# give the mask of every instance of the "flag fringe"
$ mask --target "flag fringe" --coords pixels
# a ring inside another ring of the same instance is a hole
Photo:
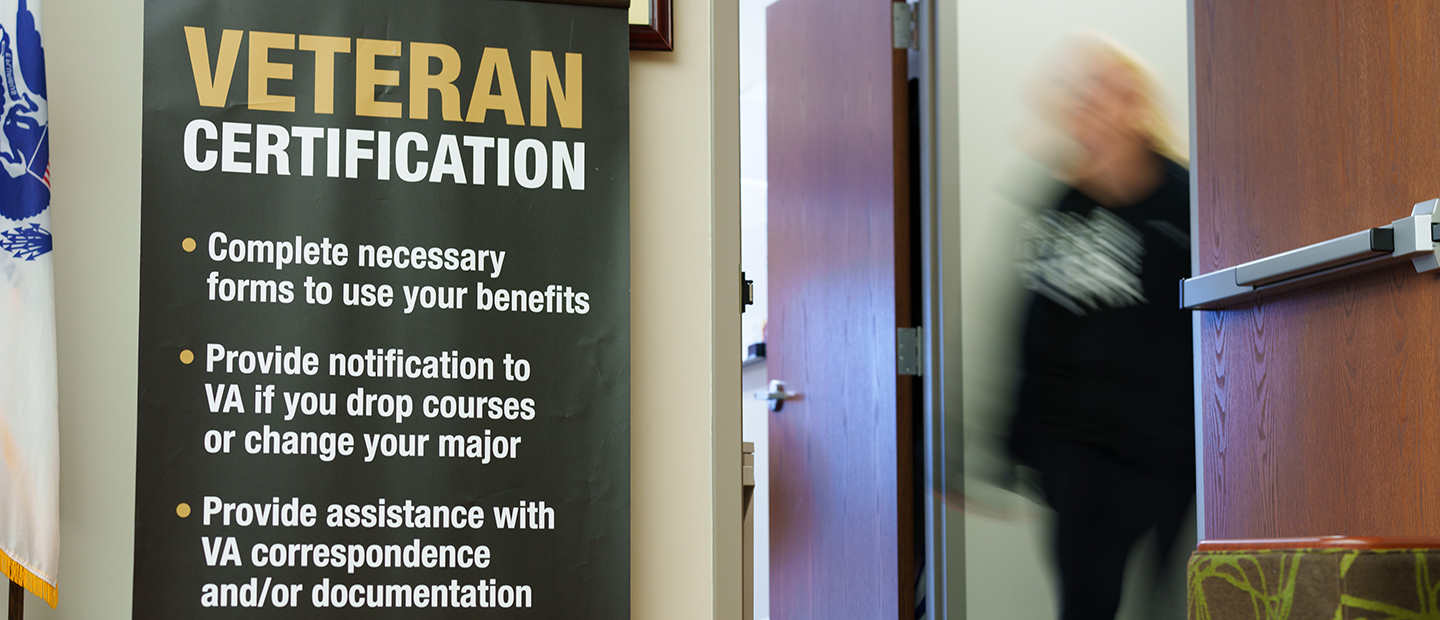
[[[0,572],[7,576],[9,580],[19,584],[27,590],[48,603],[52,608],[56,608],[58,597],[56,586],[47,582],[13,559],[0,548]]]

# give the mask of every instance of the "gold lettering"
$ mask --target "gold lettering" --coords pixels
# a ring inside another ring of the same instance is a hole
[[[401,55],[401,43],[397,41],[364,39],[356,39],[356,54],[357,58],[356,73],[355,112],[357,116],[400,118],[402,114],[402,105],[398,102],[376,100],[376,86],[398,86],[400,82],[400,73],[396,70],[384,70],[375,68],[376,56],[388,56],[397,57]]]
[[[453,83],[458,77],[461,69],[460,57],[455,48],[442,44],[411,42],[410,47],[410,118],[423,120],[428,118],[429,91],[433,90],[440,91],[442,116],[445,121],[461,121],[459,90]],[[429,74],[430,62],[433,57],[441,60],[440,72],[436,74]]]
[[[270,79],[289,80],[293,79],[293,66],[285,63],[273,63],[269,61],[269,50],[274,49],[293,50],[295,46],[295,34],[250,31],[249,36],[249,108],[253,110],[265,110],[285,112],[295,112],[294,96],[273,95],[268,92],[268,83]]]
[[[343,37],[299,35],[299,49],[313,52],[315,56],[314,110],[315,114],[333,114],[334,104],[334,87],[335,53],[350,54],[350,39]]]
[[[211,72],[205,30],[199,27],[184,27],[198,99],[201,106],[212,107],[224,107],[235,68],[243,32],[238,30],[222,30],[222,38],[213,76]]]
[[[531,95],[530,104],[531,126],[547,127],[548,106],[547,93],[553,92],[557,116],[562,127],[581,129],[582,117],[582,68],[581,53],[565,53],[566,78],[562,86],[553,55],[550,51],[532,50],[531,55]]]
[[[486,47],[483,53],[466,119],[467,122],[483,123],[489,110],[503,110],[507,125],[524,125],[525,123],[508,51],[503,48],[492,48]],[[494,79],[498,74],[499,80],[499,94],[491,94]]]

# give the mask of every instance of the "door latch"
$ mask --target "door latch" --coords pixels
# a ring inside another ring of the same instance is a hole
[[[784,382],[780,380],[771,380],[768,391],[762,391],[754,393],[756,398],[762,400],[768,400],[770,410],[777,413],[783,409],[785,401],[790,400],[798,400],[802,398],[802,394],[797,392],[790,392],[786,390]]]

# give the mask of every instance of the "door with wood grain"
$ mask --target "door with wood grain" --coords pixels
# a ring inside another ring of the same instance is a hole
[[[1334,535],[1440,535],[1440,279],[1403,264],[1204,315],[1198,320],[1204,535],[1211,539]],[[1200,274],[1371,227],[1409,215],[1412,204],[1440,196],[1440,9],[1432,2],[1354,0],[1193,0],[1196,168],[1194,240]]]
[[[780,0],[767,11],[769,266],[768,376],[801,395],[770,415],[770,609],[774,620],[913,618],[915,578],[913,534],[912,417],[915,377],[897,375],[896,328],[913,326],[908,100],[905,51],[893,49],[890,0]]]

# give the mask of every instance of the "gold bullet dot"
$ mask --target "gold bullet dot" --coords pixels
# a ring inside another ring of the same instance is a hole
[[[191,509],[188,503],[181,503],[177,505],[176,510],[177,515],[181,518],[186,518],[191,514]]]
[[[192,351],[185,349],[180,352],[179,357],[181,362],[186,365],[191,364],[194,360],[194,355]]]
[[[196,247],[196,243],[194,239],[187,237],[182,242],[182,247],[185,252],[193,252]]]

